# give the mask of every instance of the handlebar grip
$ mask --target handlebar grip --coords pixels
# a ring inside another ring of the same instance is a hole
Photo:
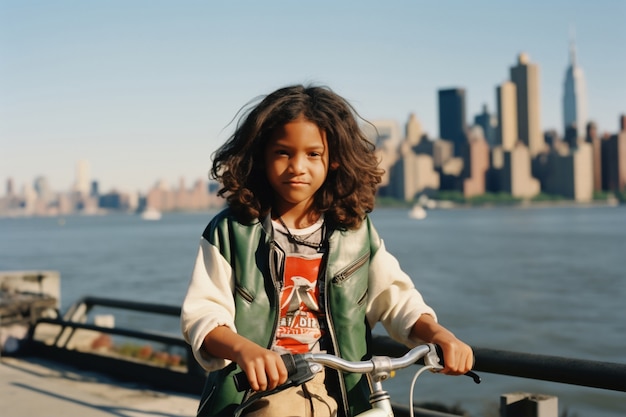
[[[282,359],[286,367],[288,374],[288,379],[297,373],[297,367],[294,355],[287,353],[281,355],[281,359]],[[233,377],[236,389],[240,392],[250,389],[250,385],[248,381],[247,375],[243,371],[236,373]]]
[[[440,362],[441,366],[445,366],[444,357],[442,348],[438,345],[435,344],[435,349]],[[481,377],[477,374],[471,370],[464,374],[465,376],[471,377],[476,384],[480,384],[481,382]],[[475,363],[475,356],[473,359],[473,363],[473,367]]]

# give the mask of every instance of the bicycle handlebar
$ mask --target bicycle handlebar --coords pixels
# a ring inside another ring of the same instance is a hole
[[[320,370],[319,366],[323,365],[338,370],[345,372],[365,374],[377,374],[380,381],[387,379],[392,371],[405,368],[416,363],[423,358],[425,364],[439,370],[443,368],[443,356],[441,348],[437,345],[431,344],[425,344],[414,347],[401,357],[394,358],[386,356],[373,356],[370,360],[362,361],[348,361],[340,357],[331,354],[321,353],[287,354],[281,355],[288,372],[288,385],[298,385],[311,379]],[[243,371],[234,375],[236,389],[242,391],[250,388],[247,377]],[[480,376],[470,370],[466,375],[471,377],[477,384],[481,382]]]
[[[402,357],[394,358],[386,356],[374,356],[369,360],[352,362],[331,354],[319,353],[308,353],[302,354],[306,361],[320,364],[341,371],[355,373],[371,373],[383,371],[389,372],[407,367],[414,364],[419,360],[427,356],[431,351],[434,352],[433,345],[425,344],[427,345],[420,345],[410,350]],[[434,358],[431,358],[431,365],[441,367],[439,364],[434,362]]]

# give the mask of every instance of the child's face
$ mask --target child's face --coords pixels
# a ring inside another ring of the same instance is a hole
[[[329,163],[329,152],[325,132],[321,131],[317,125],[305,119],[301,118],[286,124],[275,132],[266,145],[265,152],[266,175],[275,193],[276,201],[276,207],[282,214],[297,208],[303,211],[310,209],[313,202],[313,197],[323,184],[327,176]]]

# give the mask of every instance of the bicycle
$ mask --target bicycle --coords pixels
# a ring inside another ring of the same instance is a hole
[[[408,367],[423,359],[424,365],[416,373],[413,378],[410,389],[410,416],[414,417],[413,402],[413,391],[416,380],[423,372],[430,370],[434,372],[443,369],[442,353],[440,347],[433,344],[422,344],[411,349],[401,357],[395,358],[387,356],[373,356],[370,360],[351,362],[331,354],[323,353],[308,353],[292,355],[288,354],[282,356],[288,371],[289,376],[287,382],[271,392],[284,388],[301,384],[309,380],[325,366],[343,372],[366,374],[370,389],[370,403],[372,408],[353,417],[394,417],[390,394],[383,389],[382,383],[393,375],[394,371]],[[248,388],[246,375],[242,372],[235,376],[235,382],[239,390],[243,391]],[[471,377],[477,384],[481,382],[480,376],[471,371],[465,374]],[[255,393],[249,400],[249,404],[268,393]],[[242,405],[240,413],[247,407]]]

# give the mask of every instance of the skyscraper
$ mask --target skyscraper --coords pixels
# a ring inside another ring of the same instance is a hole
[[[439,132],[441,138],[450,141],[454,144],[454,155],[457,156],[463,155],[463,151],[467,145],[466,130],[465,90],[461,88],[455,88],[451,89],[438,90],[439,118]]]
[[[610,136],[610,137],[602,142],[602,167],[603,173],[602,175],[603,189],[613,191],[622,191],[626,189],[626,130]]]
[[[545,144],[541,129],[540,118],[540,97],[539,74],[539,67],[535,64],[530,63],[527,53],[520,53],[518,57],[518,62],[516,66],[510,68],[510,77],[512,82],[516,85],[517,95],[517,103],[518,137],[529,149],[532,158],[544,150]]]
[[[482,127],[485,139],[490,147],[496,146],[497,142],[497,128],[498,124],[497,117],[488,112],[487,104],[483,104],[482,112],[474,117],[474,123]]]
[[[90,168],[89,163],[86,159],[82,159],[77,162],[76,167],[76,177],[74,186],[74,190],[82,195],[88,195],[90,190]]]
[[[406,141],[412,146],[418,146],[422,138],[423,133],[421,125],[415,114],[411,113],[405,127],[406,135]]]
[[[518,140],[517,107],[517,95],[515,83],[506,81],[497,87],[496,92],[496,98],[498,115],[498,119],[496,141],[497,145],[501,146],[504,150],[509,151],[513,150]]]
[[[545,191],[550,194],[561,195],[579,202],[589,202],[593,197],[593,153],[592,144],[585,142],[579,142],[575,150],[566,154],[560,154],[557,152],[550,153],[548,162],[550,175],[546,176]]]
[[[500,181],[501,190],[511,194],[512,196],[522,198],[531,198],[540,193],[540,184],[538,180],[532,176],[531,169],[531,156],[529,150],[523,142],[518,142],[515,146],[513,150],[503,152],[504,158]]]
[[[570,45],[570,64],[567,69],[564,83],[563,106],[563,111],[564,133],[568,128],[575,127],[577,137],[582,137],[586,134],[587,112],[587,103],[586,88],[583,71],[577,64],[576,59],[576,52],[573,40]]]
[[[468,139],[468,149],[464,165],[465,177],[463,181],[463,193],[466,198],[484,194],[486,189],[487,172],[489,168],[490,149],[481,127],[475,126],[470,131]]]

